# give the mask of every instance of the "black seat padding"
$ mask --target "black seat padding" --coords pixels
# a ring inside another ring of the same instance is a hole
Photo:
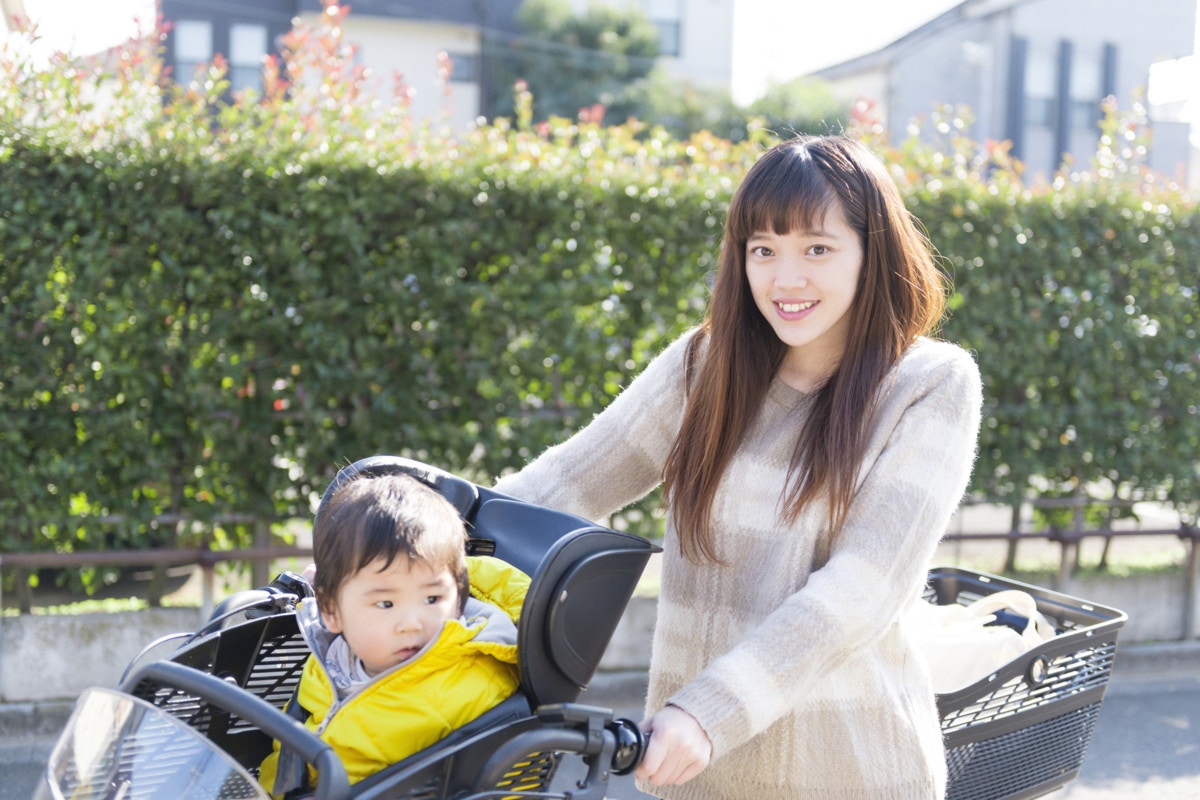
[[[599,528],[594,523],[572,514],[532,504],[481,488],[479,505],[473,517],[469,519],[471,536],[476,541],[484,541],[493,544],[495,556],[533,577],[542,561],[556,542],[569,533],[586,528]]]
[[[658,549],[643,539],[596,526],[575,531],[559,539],[546,555],[538,569],[523,608],[518,631],[518,649],[522,684],[533,706],[574,702],[590,681],[617,626],[651,553]]]

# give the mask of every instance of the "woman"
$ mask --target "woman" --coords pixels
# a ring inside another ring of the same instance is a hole
[[[716,280],[704,325],[673,343],[590,425],[496,486],[509,494],[599,520],[663,483],[668,514],[662,580],[647,699],[649,747],[638,773],[642,788],[663,798],[846,798],[912,800],[943,797],[946,769],[931,679],[905,633],[903,611],[919,598],[934,549],[967,484],[975,452],[981,404],[980,378],[972,358],[957,346],[928,339],[944,311],[945,286],[928,246],[882,164],[862,144],[844,137],[802,137],[772,148],[751,168],[730,203]]]

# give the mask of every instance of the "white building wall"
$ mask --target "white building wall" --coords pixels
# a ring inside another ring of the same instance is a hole
[[[882,68],[866,71],[830,82],[831,89],[838,97],[852,103],[860,99],[868,99],[875,102],[874,113],[881,120],[893,119],[893,110],[891,106],[892,94],[889,88],[889,70]]]
[[[673,77],[708,87],[731,89],[733,74],[733,54],[734,0],[639,0],[605,0],[612,5],[641,7],[649,13],[652,7],[655,14],[678,13],[681,41],[678,55],[660,55],[660,62]],[[570,0],[574,13],[585,13],[591,0]]]
[[[682,48],[679,56],[664,58],[664,64],[673,76],[707,87],[731,89],[733,73],[733,0],[679,0],[684,14],[681,23]]]
[[[362,16],[357,18],[352,14],[345,19],[345,40],[358,46],[357,61],[372,71],[377,84],[384,97],[390,97],[394,83],[393,74],[398,72],[413,91],[410,108],[413,119],[463,130],[480,114],[480,88],[478,82],[441,82],[438,77],[438,53],[463,54],[479,58],[481,47],[479,31],[469,27],[416,21]]]
[[[894,135],[903,138],[908,125],[913,119],[925,121],[941,106],[969,106],[977,119],[976,130],[988,124],[979,118],[980,112],[989,119],[995,113],[991,105],[990,83],[994,61],[987,26],[976,21],[958,25],[951,34],[931,37],[902,58],[897,59],[890,78],[890,114],[887,119]]]
[[[441,84],[437,77],[438,53],[442,51],[479,57],[481,47],[480,32],[470,27],[430,22],[351,15],[345,21],[345,39],[358,45],[358,62],[371,69],[381,92],[391,93],[393,72],[398,71],[414,92],[411,109],[414,118],[463,129],[480,114],[480,87],[478,82]],[[729,89],[732,81],[733,45],[733,0],[677,0],[681,46],[678,56],[664,56],[659,60],[672,75],[702,85]],[[576,13],[586,11],[589,0],[571,0]],[[645,8],[646,0],[611,0],[615,2],[633,3]],[[660,12],[672,3],[657,3],[656,10]],[[307,23],[315,24],[315,15],[305,15]]]

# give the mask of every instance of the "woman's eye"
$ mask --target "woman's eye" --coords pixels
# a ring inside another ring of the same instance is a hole
[[[769,247],[762,246],[757,246],[750,248],[750,253],[757,257],[765,257],[773,254]]]
[[[818,245],[814,245],[810,248],[810,252],[814,255],[822,255],[828,252],[828,247],[824,245]]]

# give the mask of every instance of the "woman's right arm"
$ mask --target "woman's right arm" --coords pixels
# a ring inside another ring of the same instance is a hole
[[[550,448],[518,472],[500,479],[494,488],[515,497],[599,521],[650,492],[661,482],[663,465],[679,427],[684,405],[683,362],[691,332],[674,341],[603,411],[571,438]]]

